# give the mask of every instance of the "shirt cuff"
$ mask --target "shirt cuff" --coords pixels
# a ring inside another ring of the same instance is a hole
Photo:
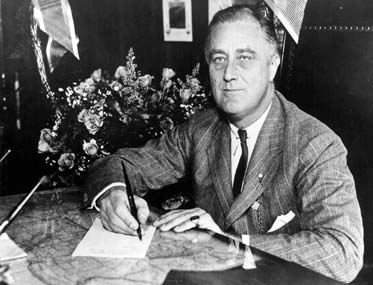
[[[110,184],[101,190],[93,199],[91,203],[90,208],[91,209],[95,208],[98,212],[99,211],[101,210],[97,207],[96,202],[103,194],[112,188],[117,186],[121,186],[126,187],[126,184],[122,182],[115,182]]]

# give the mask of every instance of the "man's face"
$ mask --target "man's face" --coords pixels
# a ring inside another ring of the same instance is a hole
[[[210,77],[212,90],[214,98],[218,107],[226,113],[232,122],[241,127],[246,127],[260,117],[267,107],[272,98],[272,92],[268,92],[268,88],[274,77],[279,63],[279,58],[274,49],[267,41],[264,33],[258,23],[253,20],[249,19],[248,20],[229,23],[218,24],[213,31],[211,37],[208,55]]]

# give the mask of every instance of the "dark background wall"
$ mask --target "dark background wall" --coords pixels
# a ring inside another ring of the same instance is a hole
[[[128,49],[133,46],[136,56],[136,61],[141,72],[151,74],[159,78],[163,67],[172,67],[180,76],[190,72],[193,66],[198,62],[204,63],[202,47],[208,23],[208,10],[207,1],[192,0],[193,42],[164,42],[163,36],[162,0],[128,0],[124,1],[118,0],[75,0],[70,1],[77,32],[80,38],[79,49],[81,56],[81,62],[75,62],[74,72],[80,71],[87,72],[99,67],[112,71],[120,64],[124,64]],[[59,66],[54,77],[68,76],[72,71],[69,64]],[[70,58],[72,64],[74,60]],[[65,59],[66,64],[69,59]]]
[[[134,49],[139,70],[144,74],[149,73],[155,77],[156,82],[160,80],[163,66],[174,69],[178,77],[183,78],[190,73],[197,62],[201,63],[201,81],[208,84],[207,71],[202,48],[208,24],[208,1],[192,0],[193,42],[165,42],[163,38],[163,25],[162,0],[70,0],[76,32],[80,40],[79,45],[80,61],[76,60],[71,54],[66,54],[53,73],[49,75],[50,84],[54,88],[66,85],[79,78],[83,79],[89,76],[94,69],[101,68],[113,73],[118,65],[124,65],[126,56],[130,47]],[[0,186],[0,195],[6,195],[25,192],[33,186],[46,169],[41,159],[37,154],[37,145],[40,129],[44,128],[49,121],[51,112],[50,107],[42,88],[37,69],[30,36],[30,19],[29,0],[8,0],[2,2],[2,12],[4,59],[4,64],[1,68],[7,76],[3,83],[7,86],[2,89],[0,107],[0,121],[6,125],[6,138],[1,139],[7,147],[13,150],[2,170],[2,174]],[[21,104],[20,108],[21,130],[17,129],[15,124],[17,115],[13,86],[15,72],[19,73],[21,88]],[[41,43],[44,47],[48,38],[40,32]]]
[[[80,57],[79,61],[67,52],[53,73],[47,77],[53,89],[65,86],[73,81],[86,78],[98,67],[113,73],[118,65],[124,65],[126,56],[130,47],[134,49],[139,70],[144,74],[155,76],[155,83],[160,81],[163,66],[174,69],[177,77],[184,78],[197,63],[201,63],[200,79],[208,90],[208,76],[202,48],[208,24],[208,0],[192,0],[193,42],[165,42],[163,36],[163,23],[162,0],[69,0],[73,15],[76,32],[80,40],[78,45]],[[30,0],[2,0],[1,5],[3,36],[3,59],[0,71],[4,71],[6,78],[2,82],[5,87],[1,89],[0,99],[0,123],[5,125],[5,138],[0,138],[3,146],[13,150],[0,171],[0,195],[6,195],[27,192],[47,169],[37,152],[37,146],[40,130],[48,125],[52,111],[42,88],[30,37]],[[13,87],[15,72],[19,74],[21,88],[20,93],[20,111],[18,115]],[[235,4],[255,4],[258,0],[234,0]],[[47,41],[47,36],[40,31],[39,35],[44,48]],[[16,129],[16,117],[20,117],[21,129]]]

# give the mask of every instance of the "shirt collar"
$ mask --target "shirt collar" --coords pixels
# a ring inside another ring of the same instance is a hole
[[[246,128],[245,129],[247,133],[247,138],[256,138],[258,135],[260,131],[269,112],[270,108],[272,104],[272,100],[269,105],[265,111],[256,121]],[[239,139],[238,132],[238,128],[234,125],[231,123],[229,123],[231,131],[235,138]]]

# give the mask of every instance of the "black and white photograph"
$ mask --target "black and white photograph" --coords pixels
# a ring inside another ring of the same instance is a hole
[[[219,285],[246,284],[301,285],[373,284],[373,2],[366,0],[6,0],[0,0],[0,285],[86,284]]]

